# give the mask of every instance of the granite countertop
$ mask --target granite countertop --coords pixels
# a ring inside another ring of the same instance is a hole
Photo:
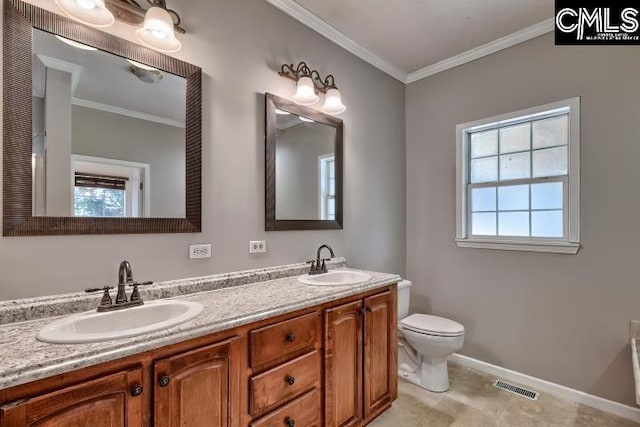
[[[126,339],[84,344],[50,344],[36,340],[36,334],[42,327],[61,316],[52,317],[0,325],[0,389],[7,388],[154,349],[236,327],[283,314],[397,283],[401,278],[397,275],[365,271],[373,276],[369,281],[358,285],[323,287],[302,285],[297,280],[297,276],[284,277],[271,280],[230,286],[220,289],[171,297],[204,305],[204,311],[195,319],[165,330]]]

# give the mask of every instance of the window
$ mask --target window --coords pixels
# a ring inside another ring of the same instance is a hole
[[[78,217],[126,217],[125,194],[125,185],[129,178],[101,176],[75,173],[74,198],[74,215]]]
[[[579,97],[564,101],[457,126],[457,245],[463,247],[566,253],[578,253],[580,228],[579,221]]]
[[[319,156],[319,191],[320,199],[319,201],[320,219],[325,220],[336,220],[335,204],[336,200],[335,193],[335,184],[336,180],[335,173],[335,156],[332,154],[329,155]]]

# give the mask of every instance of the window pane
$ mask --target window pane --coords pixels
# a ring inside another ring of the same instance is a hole
[[[529,212],[499,212],[499,236],[529,236]]]
[[[125,191],[117,189],[108,189],[95,187],[74,187],[74,216],[79,217],[125,217]]]
[[[328,209],[327,216],[330,217],[335,216],[335,199],[328,199],[327,203],[328,205]]]
[[[531,199],[532,209],[563,209],[563,182],[552,182],[554,183],[532,184],[531,189]]]
[[[500,130],[500,154],[509,153],[519,151],[525,151],[530,149],[530,123],[526,123],[524,124],[502,128]]]
[[[488,187],[486,188],[476,188],[472,189],[472,211],[476,212],[479,211],[496,211],[496,187]]]
[[[533,149],[563,145],[567,145],[568,141],[568,115],[564,115],[543,120],[537,121],[533,123]]]
[[[510,154],[500,156],[500,180],[510,180],[515,179],[530,178],[530,152],[524,152],[526,153]]]
[[[471,183],[498,181],[498,164],[497,157],[490,157],[488,158],[483,158],[479,159],[471,160]]]
[[[536,211],[532,212],[532,237],[542,237],[559,238],[563,237],[563,210],[558,211]]]
[[[471,158],[490,156],[498,154],[498,131],[496,130],[487,131],[471,134]]]
[[[496,213],[495,212],[491,213],[472,213],[472,235],[483,236],[491,235],[496,236]]]
[[[502,211],[523,210],[529,210],[529,185],[519,185],[517,186],[498,187],[498,210]]]
[[[533,152],[533,177],[557,176],[567,174],[567,146],[541,150]]]
[[[328,174],[330,178],[335,178],[335,163],[333,160],[329,160],[328,163],[329,174]]]

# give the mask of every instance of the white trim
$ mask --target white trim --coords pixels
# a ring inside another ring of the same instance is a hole
[[[123,167],[134,169],[140,169],[144,172],[143,183],[143,188],[142,192],[144,217],[147,218],[151,217],[150,210],[150,165],[146,163],[137,162],[122,160],[99,157],[82,155],[72,154],[72,164],[79,162],[91,163]],[[72,174],[72,189],[74,188],[75,184],[73,173]],[[75,171],[75,166],[73,166],[73,172]]]
[[[456,125],[456,236],[455,241],[458,247],[518,251],[576,254],[580,248],[580,102],[580,96],[496,116]],[[468,230],[467,196],[468,176],[468,133],[488,128],[507,126],[524,120],[528,121],[548,116],[551,113],[569,113],[568,170],[568,183],[564,189],[569,193],[564,198],[566,204],[564,208],[567,213],[568,223],[564,227],[566,235],[562,240],[524,239],[497,237],[486,237],[470,236]]]
[[[341,47],[356,56],[365,61],[396,79],[404,83],[407,81],[407,73],[396,67],[375,54],[340,31],[316,15],[293,0],[266,0],[267,2]]]
[[[158,116],[109,105],[74,97],[72,99],[72,104],[78,106],[92,109],[102,111],[134,118],[158,123],[179,128],[185,128],[185,123],[178,121]]]
[[[83,66],[70,62],[44,55],[40,54],[36,55],[43,64],[48,68],[56,69],[61,71],[66,72],[71,74],[71,79],[72,95],[76,93],[79,83],[82,72],[84,68]]]
[[[640,422],[640,409],[609,400],[541,379],[517,372],[498,366],[459,354],[454,354],[448,359],[453,363],[480,371],[486,374],[524,385],[532,388],[536,391],[543,393],[548,393],[565,400],[592,407],[623,418],[638,422]]]
[[[551,18],[526,28],[464,52],[408,74],[405,83],[409,84],[433,75],[467,63],[492,54],[516,45],[538,37],[553,31],[555,27],[554,18]]]

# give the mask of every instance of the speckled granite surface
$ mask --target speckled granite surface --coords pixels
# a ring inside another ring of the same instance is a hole
[[[198,302],[205,307],[201,315],[193,320],[166,330],[125,339],[98,343],[66,345],[48,344],[36,340],[37,331],[53,319],[41,319],[0,326],[0,389],[21,384],[105,362],[239,326],[385,286],[398,282],[401,277],[390,274],[368,272],[372,277],[368,282],[358,285],[327,287],[306,286],[297,282],[297,275],[249,284],[230,286],[221,289],[183,295],[178,299]]]
[[[305,274],[310,267],[303,263],[294,264],[200,277],[161,282],[157,282],[152,285],[139,288],[144,300],[148,301],[157,299],[168,298],[182,295],[219,289],[240,285]],[[8,301],[0,301],[0,325],[83,312],[93,310],[97,307],[102,296],[101,292],[90,294],[81,292],[75,293]],[[346,260],[342,258],[336,258],[326,264],[330,269],[346,267]],[[96,284],[88,284],[86,288],[100,287]],[[112,296],[115,299],[115,290],[111,290]]]

